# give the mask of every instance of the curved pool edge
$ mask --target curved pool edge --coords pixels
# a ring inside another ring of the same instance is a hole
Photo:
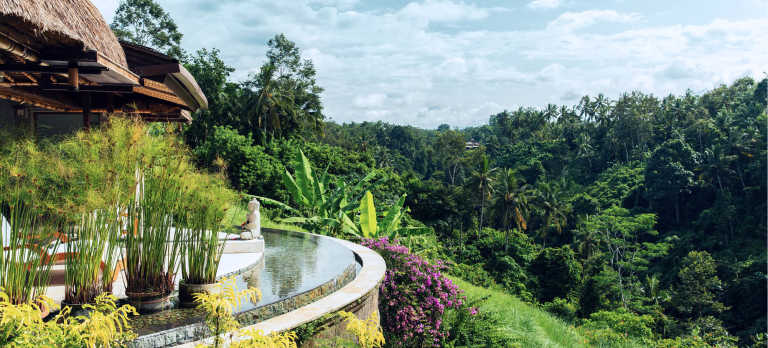
[[[362,266],[355,278],[340,289],[315,301],[284,314],[280,315],[243,328],[259,330],[266,334],[294,329],[299,326],[319,319],[327,314],[337,312],[353,306],[359,307],[362,302],[370,302],[371,297],[378,304],[378,288],[385,275],[386,267],[384,260],[378,253],[366,247],[352,242],[331,237],[308,233],[276,229],[268,229],[276,232],[308,234],[323,238],[329,239],[341,244],[352,251]],[[210,338],[174,346],[181,348],[192,348],[202,343],[206,343]],[[369,310],[377,310],[377,308],[369,308]]]

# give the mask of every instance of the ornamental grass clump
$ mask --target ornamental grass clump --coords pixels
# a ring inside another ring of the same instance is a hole
[[[226,211],[219,206],[205,206],[188,210],[185,218],[181,258],[182,281],[187,284],[209,284],[216,283],[216,275],[225,244],[218,239]],[[204,196],[197,199],[205,199]]]
[[[7,216],[7,221],[0,222],[0,247],[0,285],[11,304],[29,304],[45,293],[50,275],[51,261],[47,256],[49,251],[57,249],[59,241],[55,236],[56,229],[49,224],[43,223],[41,218],[35,211],[18,201],[12,204],[1,203],[3,214]]]
[[[408,248],[384,237],[379,239],[364,239],[361,244],[378,252],[385,260],[387,268],[380,290],[379,310],[381,314],[381,322],[388,345],[413,347],[440,346],[445,342],[449,335],[448,327],[443,324],[443,317],[448,309],[461,310],[465,300],[461,290],[440,272],[447,268],[441,261],[431,264],[418,256],[410,253]]]
[[[119,251],[118,241],[120,234],[120,228],[117,213],[98,210],[90,214],[84,214],[77,225],[73,225],[67,230],[66,257],[65,301],[68,305],[92,303],[102,292],[111,292],[112,284]]]
[[[125,266],[126,292],[129,298],[144,298],[169,295],[174,289],[174,282],[178,266],[181,248],[180,235],[175,233],[174,222],[179,212],[179,203],[182,197],[181,187],[173,180],[166,180],[172,173],[165,167],[157,167],[154,174],[145,177],[142,171],[136,170],[136,198],[127,206],[127,233],[125,239],[125,249],[122,259]]]

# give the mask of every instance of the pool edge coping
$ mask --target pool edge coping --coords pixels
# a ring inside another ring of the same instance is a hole
[[[353,280],[340,289],[318,300],[289,312],[243,328],[259,331],[266,335],[275,332],[280,332],[292,329],[306,323],[316,320],[329,313],[335,313],[358,300],[377,288],[384,278],[386,270],[386,265],[383,258],[376,252],[364,246],[345,240],[316,234],[278,229],[269,229],[281,232],[308,234],[332,240],[351,250],[361,262],[362,266],[357,275]],[[206,343],[209,338],[174,346],[178,348],[190,348],[202,343]]]

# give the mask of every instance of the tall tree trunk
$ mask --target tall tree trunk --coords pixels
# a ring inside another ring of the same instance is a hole
[[[482,230],[483,226],[484,210],[484,205],[485,199],[484,188],[481,188],[481,196],[482,194],[481,201],[481,206],[480,219],[479,224],[478,235],[479,237],[479,231]]]

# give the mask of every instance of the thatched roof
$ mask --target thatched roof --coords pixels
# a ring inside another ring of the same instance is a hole
[[[81,46],[86,49],[96,50],[113,62],[121,66],[127,67],[125,55],[122,48],[117,39],[97,8],[88,0],[0,0],[0,24],[9,25],[14,29],[34,38],[36,42],[44,42],[54,47]]]

